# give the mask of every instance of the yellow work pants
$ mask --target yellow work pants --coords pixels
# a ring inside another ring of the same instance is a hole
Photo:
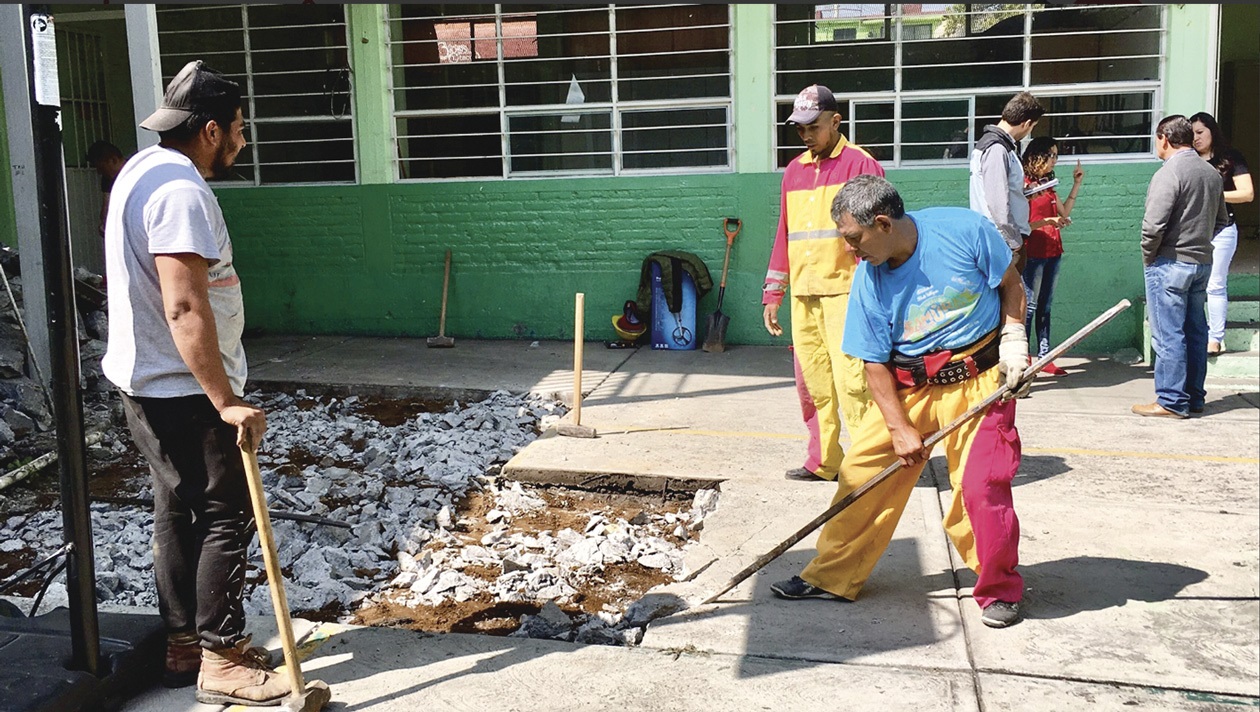
[[[844,354],[841,349],[849,294],[829,296],[791,297],[792,338],[795,354],[800,366],[805,385],[817,411],[820,445],[821,464],[816,474],[825,479],[836,479],[844,453],[839,441],[842,420],[851,440],[871,403],[862,360]]]
[[[1011,494],[1011,482],[1019,467],[1020,443],[1015,424],[1015,401],[993,403],[986,413],[973,417],[939,442],[947,459],[952,497],[943,519],[944,529],[967,566],[979,574],[973,595],[982,608],[997,600],[1015,602],[1022,599],[1022,579],[1017,572],[1019,529]],[[816,556],[799,575],[808,583],[854,601],[889,542],[925,463],[902,469],[827,522],[820,533]],[[958,384],[922,386],[897,392],[911,424],[924,435],[939,431],[998,389],[1000,371],[995,367]],[[833,504],[864,484],[897,460],[884,418],[878,408],[871,408],[857,431],[843,466]]]

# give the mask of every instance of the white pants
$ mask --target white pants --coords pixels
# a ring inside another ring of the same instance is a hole
[[[1212,241],[1213,249],[1213,259],[1211,273],[1207,288],[1208,334],[1209,341],[1221,343],[1224,338],[1228,304],[1227,293],[1227,279],[1232,258],[1236,250],[1238,237],[1238,229],[1236,224],[1231,224],[1215,235]]]

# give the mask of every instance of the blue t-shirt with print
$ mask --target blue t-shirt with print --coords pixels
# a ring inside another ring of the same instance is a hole
[[[893,349],[911,357],[942,349],[954,349],[970,345],[998,326],[1001,312],[1000,297],[997,288],[1014,255],[992,223],[981,214],[965,208],[937,207],[906,213],[918,229],[918,241],[914,254],[894,270],[885,263],[876,267],[863,260],[857,267],[850,296],[842,346],[843,352],[866,361],[882,363],[890,360]]]

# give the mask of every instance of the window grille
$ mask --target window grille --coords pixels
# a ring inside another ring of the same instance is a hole
[[[889,166],[965,163],[984,125],[996,123],[1007,100],[1021,88],[1033,92],[1048,110],[1033,133],[1058,137],[1062,154],[1150,155],[1162,84],[1161,65],[1165,26],[1163,6],[1151,4],[1030,5],[1026,4],[873,4],[775,5],[776,159],[780,168],[803,150],[793,128],[783,126],[797,92],[812,82],[829,86],[839,101],[846,135]]]
[[[390,6],[389,34],[394,91],[393,126],[399,179],[518,177],[548,175],[604,175],[731,170],[731,69],[730,8],[725,5],[440,5],[402,4]]]
[[[86,159],[86,150],[97,140],[112,141],[109,106],[106,97],[105,73],[103,64],[104,52],[102,37],[96,34],[75,29],[57,28],[58,61],[64,128],[64,150],[67,166],[90,167]]]
[[[254,184],[343,183],[356,181],[356,155],[345,12],[341,5],[308,5],[299,9],[277,5],[158,5],[157,18],[163,86],[189,61],[199,59],[240,84],[248,144],[237,158],[234,177]]]

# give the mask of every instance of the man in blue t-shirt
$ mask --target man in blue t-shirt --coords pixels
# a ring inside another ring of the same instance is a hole
[[[798,576],[771,586],[776,595],[785,599],[822,598],[854,600],[892,537],[896,524],[929,456],[921,434],[940,430],[1006,384],[1014,396],[1026,391],[1027,341],[1024,324],[1025,294],[1020,274],[1012,264],[1012,253],[993,224],[981,214],[962,208],[931,208],[907,214],[897,190],[882,177],[867,175],[853,177],[835,197],[831,211],[841,237],[862,261],[856,270],[842,347],[847,354],[862,359],[876,409],[867,410],[842,466],[834,503],[854,491],[899,459],[904,467],[887,482],[841,512],[824,526],[818,541],[818,554]],[[1015,400],[1005,398],[940,441],[948,458],[953,497],[942,524],[965,562],[979,575],[973,594],[987,626],[1005,627],[1019,621],[1024,582],[1017,571],[1019,528],[1011,496],[1011,483],[1020,462],[1020,441],[1015,425]]]

